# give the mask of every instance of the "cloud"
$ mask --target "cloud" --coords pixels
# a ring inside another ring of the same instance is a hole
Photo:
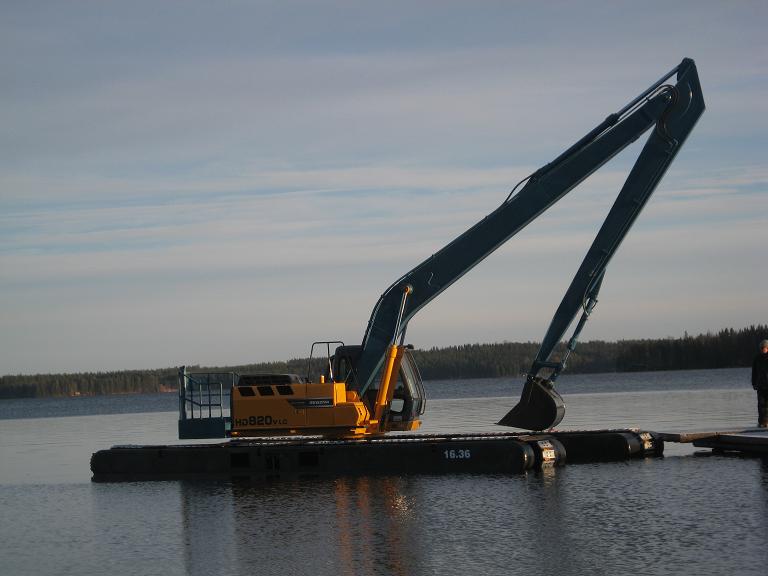
[[[613,262],[588,337],[650,337],[759,321],[758,277],[766,240],[766,70],[765,3],[682,3],[546,4],[534,5],[439,3],[238,3],[215,7],[196,3],[18,3],[6,8],[0,26],[0,73],[5,80],[0,100],[0,305],[0,371],[138,367],[183,362],[224,363],[302,355],[311,337],[360,338],[372,304],[388,284],[496,208],[517,181],[547,162],[686,56],[697,59],[708,109]],[[421,313],[410,328],[417,345],[539,338],[631,165],[639,143],[598,172]]]

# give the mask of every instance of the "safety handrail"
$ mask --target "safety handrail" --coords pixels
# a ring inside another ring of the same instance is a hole
[[[179,420],[214,418],[223,418],[229,415],[229,401],[224,398],[231,396],[231,389],[236,383],[239,375],[233,372],[211,372],[189,373],[182,366],[179,370]]]

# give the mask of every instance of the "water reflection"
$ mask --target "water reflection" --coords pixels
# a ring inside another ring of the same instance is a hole
[[[579,555],[567,517],[573,501],[563,489],[561,477],[566,468],[553,468],[518,476],[470,476],[371,477],[253,483],[216,484],[180,482],[184,559],[188,574],[212,574],[226,567],[235,572],[278,573],[355,576],[362,574],[408,575],[412,574],[455,573],[458,566],[482,565],[485,573],[499,573],[508,566],[535,565],[545,572],[554,572],[565,565],[589,567]]]
[[[232,539],[236,546],[234,553],[238,566],[244,569],[299,574],[337,574],[348,575],[384,573],[398,575],[412,574],[412,548],[409,543],[412,523],[415,517],[413,495],[408,493],[408,481],[399,477],[380,478],[343,478],[332,480],[303,480],[258,484],[240,483],[230,484],[230,499],[227,514],[231,513]],[[199,519],[185,518],[185,525],[193,530]],[[185,514],[196,514],[195,506],[184,506]],[[184,497],[197,497],[191,490]]]
[[[180,483],[180,504],[186,574],[194,575],[198,574],[207,575],[220,573],[222,568],[230,565],[237,552],[234,536],[234,522],[233,501],[231,497],[231,487],[228,483],[212,482],[199,482],[185,481]]]
[[[560,467],[519,475],[475,475],[322,479],[255,483],[180,483],[184,557],[187,574],[235,573],[304,574],[337,576],[483,573],[504,574],[525,569],[540,573],[579,574],[608,574],[645,567],[650,573],[673,572],[692,575],[706,566],[749,574],[749,558],[766,557],[763,534],[768,525],[768,460],[711,457],[704,459],[676,458]],[[714,525],[730,550],[712,548],[709,541]]]
[[[334,482],[335,509],[340,573],[346,576],[351,576],[361,573],[373,574],[380,570],[396,576],[403,576],[410,573],[409,567],[413,562],[409,555],[408,536],[414,516],[409,494],[404,493],[404,483],[398,478],[364,478],[340,479]]]
[[[767,454],[760,457],[760,464],[761,476],[760,481],[763,512],[763,517],[768,518],[768,454]]]

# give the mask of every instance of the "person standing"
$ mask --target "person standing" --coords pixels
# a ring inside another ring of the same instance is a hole
[[[758,427],[764,428],[768,427],[768,340],[764,340],[759,344],[760,352],[754,357],[752,368],[752,386],[757,391],[758,411]]]

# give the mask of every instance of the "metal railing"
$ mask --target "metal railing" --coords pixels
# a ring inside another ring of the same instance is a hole
[[[181,421],[193,419],[228,418],[230,414],[230,400],[232,387],[236,384],[238,377],[236,373],[229,372],[221,373],[188,373],[185,367],[180,367],[179,372],[179,417]]]

